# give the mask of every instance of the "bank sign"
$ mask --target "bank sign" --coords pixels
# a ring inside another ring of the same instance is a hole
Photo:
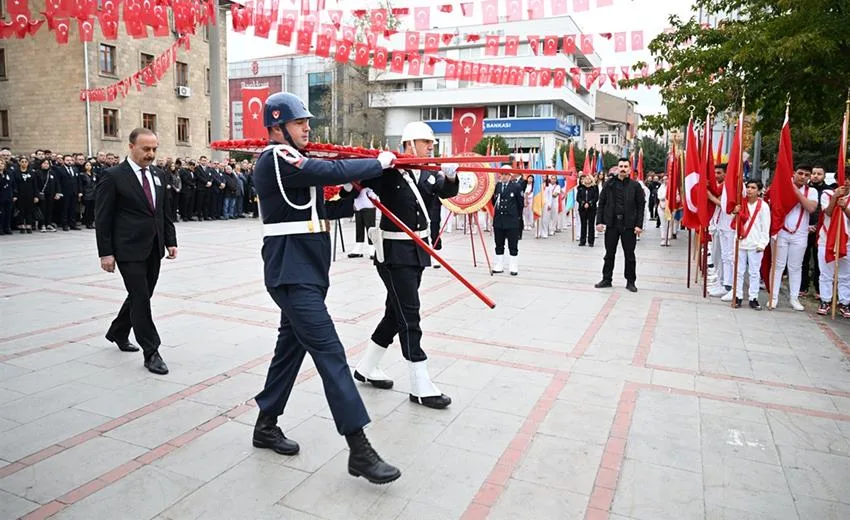
[[[570,125],[556,118],[530,118],[526,119],[484,119],[484,134],[513,133],[539,133],[552,132],[564,135],[566,137],[581,137],[581,125]],[[452,134],[451,121],[425,121],[436,134]]]

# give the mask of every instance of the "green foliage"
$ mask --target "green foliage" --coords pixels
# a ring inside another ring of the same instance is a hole
[[[476,144],[472,151],[481,155],[486,155],[487,153],[488,146],[493,146],[492,152],[496,155],[504,155],[512,153],[512,151],[509,147],[507,142],[500,134],[495,136],[484,138]]]
[[[670,16],[671,31],[657,36],[649,45],[654,64],[638,63],[632,69],[639,72],[645,65],[652,71],[657,64],[664,67],[648,76],[620,82],[621,86],[645,85],[659,87],[669,113],[646,117],[644,126],[659,134],[666,129],[681,128],[687,124],[690,105],[695,108],[694,117],[704,119],[710,103],[720,112],[728,108],[738,111],[745,93],[748,114],[759,114],[754,127],[769,134],[778,134],[783,120],[787,100],[790,96],[790,119],[795,138],[819,149],[824,144],[837,139],[850,79],[850,40],[847,29],[850,25],[850,4],[845,0],[695,0],[694,9],[702,9],[712,17],[725,18],[712,27],[701,26],[695,18],[683,20],[676,16]],[[765,159],[775,160],[775,155],[765,155]]]
[[[591,154],[591,162],[593,159],[594,149],[592,148],[586,150],[574,145],[574,153],[576,169],[580,172],[583,167],[586,154]],[[562,158],[563,168],[567,171],[569,156],[569,143],[558,148],[553,154],[551,159],[553,165],[556,164],[556,159],[559,154]],[[619,159],[616,155],[609,152],[604,152],[603,157],[603,166],[605,171],[617,165]],[[596,163],[591,164],[591,171],[596,171]],[[565,156],[566,160],[563,159]]]
[[[667,147],[651,137],[644,137],[639,140],[639,148],[643,150],[644,156],[644,169],[647,173],[651,171],[656,172],[664,172],[666,165],[668,151]]]

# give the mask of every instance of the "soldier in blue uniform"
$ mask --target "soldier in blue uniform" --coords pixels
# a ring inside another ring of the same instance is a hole
[[[362,476],[379,485],[400,478],[400,471],[382,460],[367,440],[363,430],[370,420],[351,375],[344,349],[324,302],[329,285],[331,250],[328,219],[337,217],[325,205],[322,186],[380,177],[396,158],[394,154],[385,151],[375,159],[327,161],[303,157],[300,152],[309,142],[310,120],[313,116],[296,96],[283,92],[269,96],[264,108],[264,125],[268,130],[271,143],[259,156],[254,171],[254,179],[263,225],[263,241],[264,279],[268,292],[281,310],[279,334],[264,388],[256,397],[259,413],[253,436],[253,445],[287,455],[299,453],[298,443],[286,438],[276,422],[284,410],[306,353],[311,355],[321,378],[332,415],[339,433],[345,437],[350,449],[348,472],[354,476]]]
[[[513,180],[508,172],[502,172],[493,194],[494,216],[493,224],[495,243],[495,259],[492,273],[504,273],[504,255],[505,243],[507,239],[509,252],[509,273],[514,276],[518,275],[518,243],[521,231],[523,227],[522,215],[524,207],[524,194],[527,182],[521,178]]]
[[[386,389],[392,388],[393,382],[379,367],[380,361],[394,337],[398,334],[402,354],[408,363],[410,378],[409,400],[431,408],[441,409],[447,407],[452,401],[432,383],[427,367],[427,357],[421,347],[420,309],[419,290],[424,269],[431,265],[430,256],[389,220],[386,216],[382,216],[380,226],[370,230],[376,249],[375,264],[379,275],[387,289],[385,314],[373,333],[364,355],[353,374],[356,380]],[[435,197],[448,198],[457,195],[459,187],[456,172],[457,164],[444,164],[440,172],[393,169],[390,174],[363,182],[382,203],[423,240],[427,242],[431,235],[429,208]],[[420,157],[432,157],[435,137],[430,127],[422,122],[412,122],[403,129],[401,141],[405,152]]]

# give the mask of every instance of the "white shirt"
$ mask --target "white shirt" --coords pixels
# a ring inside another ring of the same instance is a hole
[[[142,180],[141,171],[142,167],[137,164],[128,156],[127,159],[128,163],[131,167],[142,189],[144,185]],[[154,181],[149,167],[148,167],[145,174],[148,180],[151,191],[154,207],[156,209],[156,191]],[[143,191],[144,194],[144,188]]]
[[[716,207],[717,215],[717,227],[719,231],[732,233],[733,231],[732,224],[733,216],[725,212],[728,201],[728,198],[726,189],[724,185],[720,198],[720,205]]]
[[[801,216],[801,212],[804,211],[801,204],[797,203],[789,212],[786,216],[783,231],[787,233],[797,235],[808,235],[808,212]],[[798,189],[801,193],[805,193],[806,189],[808,188],[808,194],[806,198],[814,202],[818,202],[818,193],[816,189],[811,188],[804,186]],[[797,227],[799,220],[799,229]],[[785,231],[786,229],[790,231]]]
[[[825,210],[829,205],[830,201],[834,194],[833,190],[824,190],[821,196],[821,203],[823,219],[823,224],[818,233],[818,247],[826,247],[827,243],[827,235],[831,220],[830,216],[826,214]],[[848,224],[850,224],[850,220],[844,213],[844,233],[847,234],[848,230]],[[833,216],[840,210],[843,215],[843,211],[836,205],[833,209]]]
[[[765,201],[759,199],[755,202],[751,203],[747,202],[750,218],[742,227],[742,234],[746,232],[753,218],[757,219],[752,224],[749,233],[746,237],[741,239],[739,247],[742,250],[750,250],[763,249],[769,244],[769,236],[771,221],[771,214],[769,206]],[[754,215],[759,201],[762,203],[758,215]]]

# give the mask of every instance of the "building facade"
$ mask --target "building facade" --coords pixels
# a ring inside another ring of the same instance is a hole
[[[228,68],[230,123],[230,135],[233,140],[242,138],[243,111],[242,88],[268,87],[269,94],[281,91],[290,92],[304,101],[315,117],[311,122],[314,139],[329,142],[363,145],[382,143],[384,126],[383,110],[370,108],[367,103],[372,86],[369,82],[368,71],[345,64],[340,64],[331,59],[313,56],[280,56],[229,63]]]
[[[586,139],[586,145],[595,149],[611,153],[620,157],[626,157],[633,149],[633,142],[640,124],[640,116],[635,109],[637,103],[633,101],[600,91],[596,97],[596,117],[587,132]]]
[[[447,59],[472,61],[476,63],[526,67],[565,68],[568,72],[564,88],[499,85],[445,79],[445,65],[437,63],[433,74],[413,76],[406,73],[381,72],[373,73],[373,81],[379,86],[370,98],[370,105],[386,110],[385,135],[391,147],[398,147],[403,127],[409,122],[423,120],[432,127],[439,142],[440,153],[446,155],[476,144],[453,142],[452,131],[458,124],[468,124],[472,117],[484,116],[483,137],[501,135],[511,148],[525,152],[543,147],[548,156],[559,146],[571,141],[583,147],[586,130],[595,117],[596,84],[587,89],[584,84],[575,88],[568,71],[575,66],[586,72],[599,66],[600,59],[594,52],[584,56],[579,50],[569,56],[559,50],[555,56],[535,55],[525,34],[548,35],[581,34],[581,30],[570,16],[486,25],[439,29],[441,33],[452,32],[458,35],[449,45],[440,47],[439,55]],[[498,56],[485,56],[485,35],[520,35],[517,56],[504,56],[505,39],[501,37]],[[404,48],[403,35],[397,35],[389,48]],[[477,41],[467,42],[466,34],[482,35]]]
[[[178,49],[175,62],[155,86],[142,86],[141,92],[132,87],[126,97],[117,96],[112,102],[80,102],[80,90],[106,87],[138,71],[170,47],[177,37],[173,29],[166,37],[129,38],[121,21],[117,40],[105,40],[96,21],[93,41],[86,44],[80,42],[76,23],[71,23],[68,44],[57,44],[54,33],[43,26],[33,38],[0,40],[0,146],[9,147],[15,154],[47,149],[59,153],[96,153],[100,151],[126,154],[129,132],[135,127],[148,127],[159,135],[159,157],[196,157],[211,154],[209,146],[215,124],[212,118],[212,88],[218,89],[218,99],[226,99],[227,84],[212,85],[211,80],[219,72],[210,70],[210,57],[217,58],[218,70],[224,72],[226,64],[226,18],[223,11],[217,16],[218,32],[209,27],[200,27],[190,41],[190,50]],[[44,12],[44,0],[29,0],[30,13]],[[220,103],[219,120],[227,121],[227,103]]]

